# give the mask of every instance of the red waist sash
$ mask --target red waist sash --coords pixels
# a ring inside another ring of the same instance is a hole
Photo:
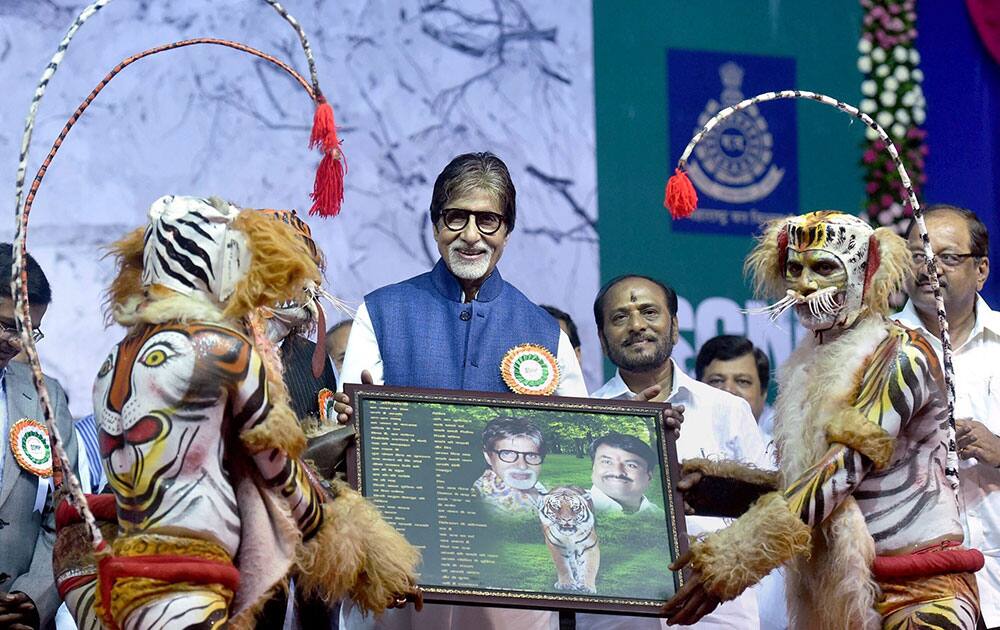
[[[962,544],[955,541],[948,541],[909,554],[890,556],[876,556],[872,566],[873,575],[878,580],[888,580],[925,577],[953,573],[976,572],[984,566],[984,555],[977,549],[954,549]]]

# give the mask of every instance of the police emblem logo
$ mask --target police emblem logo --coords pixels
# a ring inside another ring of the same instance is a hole
[[[510,349],[504,356],[501,362],[501,374],[504,381],[513,392],[521,394],[538,395],[550,395],[555,392],[559,381],[559,371],[557,363],[551,352],[542,346],[534,344],[521,344]]]
[[[9,442],[11,450],[17,463],[25,470],[41,478],[51,477],[53,473],[53,467],[52,450],[47,431],[44,425],[34,420],[25,418],[15,423],[11,428],[9,434]]]
[[[773,164],[773,138],[766,121],[755,105],[728,117],[697,145],[688,167],[688,174],[697,189],[711,197],[727,203],[736,204],[754,203],[770,195],[783,180],[786,171]],[[744,99],[742,88],[744,69],[730,60],[720,66],[719,73],[723,88],[719,102],[711,98],[699,117],[697,131],[722,109],[734,105]]]

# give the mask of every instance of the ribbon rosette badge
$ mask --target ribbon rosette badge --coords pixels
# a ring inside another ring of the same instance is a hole
[[[21,419],[11,427],[9,438],[11,450],[18,464],[25,470],[39,477],[46,478],[51,476],[53,472],[52,450],[47,431],[44,425],[34,420],[28,419]]]
[[[504,381],[512,391],[520,394],[551,395],[555,391],[559,381],[559,371],[555,358],[546,348],[535,344],[521,344],[509,350],[504,356],[501,363],[501,373]]]

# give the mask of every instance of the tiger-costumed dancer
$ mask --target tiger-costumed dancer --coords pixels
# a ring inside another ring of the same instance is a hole
[[[242,210],[222,200],[165,196],[150,208],[150,223],[113,246],[120,268],[108,294],[115,319],[129,331],[103,364],[93,391],[101,449],[116,502],[117,529],[110,556],[98,560],[98,580],[64,561],[56,566],[60,587],[85,627],[97,627],[92,616],[81,615],[95,603],[109,626],[124,628],[247,627],[271,593],[286,586],[288,574],[296,574],[296,587],[330,602],[347,596],[376,613],[417,593],[413,571],[418,555],[359,495],[340,484],[323,487],[298,457],[306,441],[288,404],[275,349],[267,339],[260,310],[301,297],[321,281],[315,258],[298,232],[260,211]],[[60,538],[72,539],[72,525],[60,531]]]
[[[600,564],[600,550],[592,501],[588,492],[578,487],[557,487],[541,498],[538,511],[544,537],[556,568],[557,580],[554,589],[596,594],[596,580]]]
[[[772,221],[746,262],[759,294],[783,298],[769,308],[774,316],[794,307],[803,326],[814,333],[799,346],[779,372],[775,422],[780,470],[775,490],[760,497],[732,526],[699,540],[672,568],[692,567],[691,579],[664,608],[671,622],[691,623],[786,563],[791,627],[817,629],[976,628],[978,595],[973,572],[983,565],[980,552],[962,548],[963,532],[956,495],[945,472],[949,442],[943,376],[935,354],[923,338],[889,319],[889,299],[910,269],[910,256],[903,239],[883,227],[875,230],[857,216],[824,211]],[[686,470],[740,477],[739,466],[733,462],[686,462]]]

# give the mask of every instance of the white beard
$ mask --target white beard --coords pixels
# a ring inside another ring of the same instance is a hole
[[[484,242],[479,243],[476,248],[483,250],[484,254],[475,261],[466,261],[457,250],[467,246],[457,239],[448,246],[448,265],[451,272],[456,276],[464,280],[477,280],[486,275],[495,250],[492,246]]]
[[[532,489],[537,484],[537,474],[534,470],[508,470],[504,472],[503,477],[504,482],[512,488],[524,491]],[[511,477],[511,472],[526,473],[530,475],[527,479],[515,479]]]

